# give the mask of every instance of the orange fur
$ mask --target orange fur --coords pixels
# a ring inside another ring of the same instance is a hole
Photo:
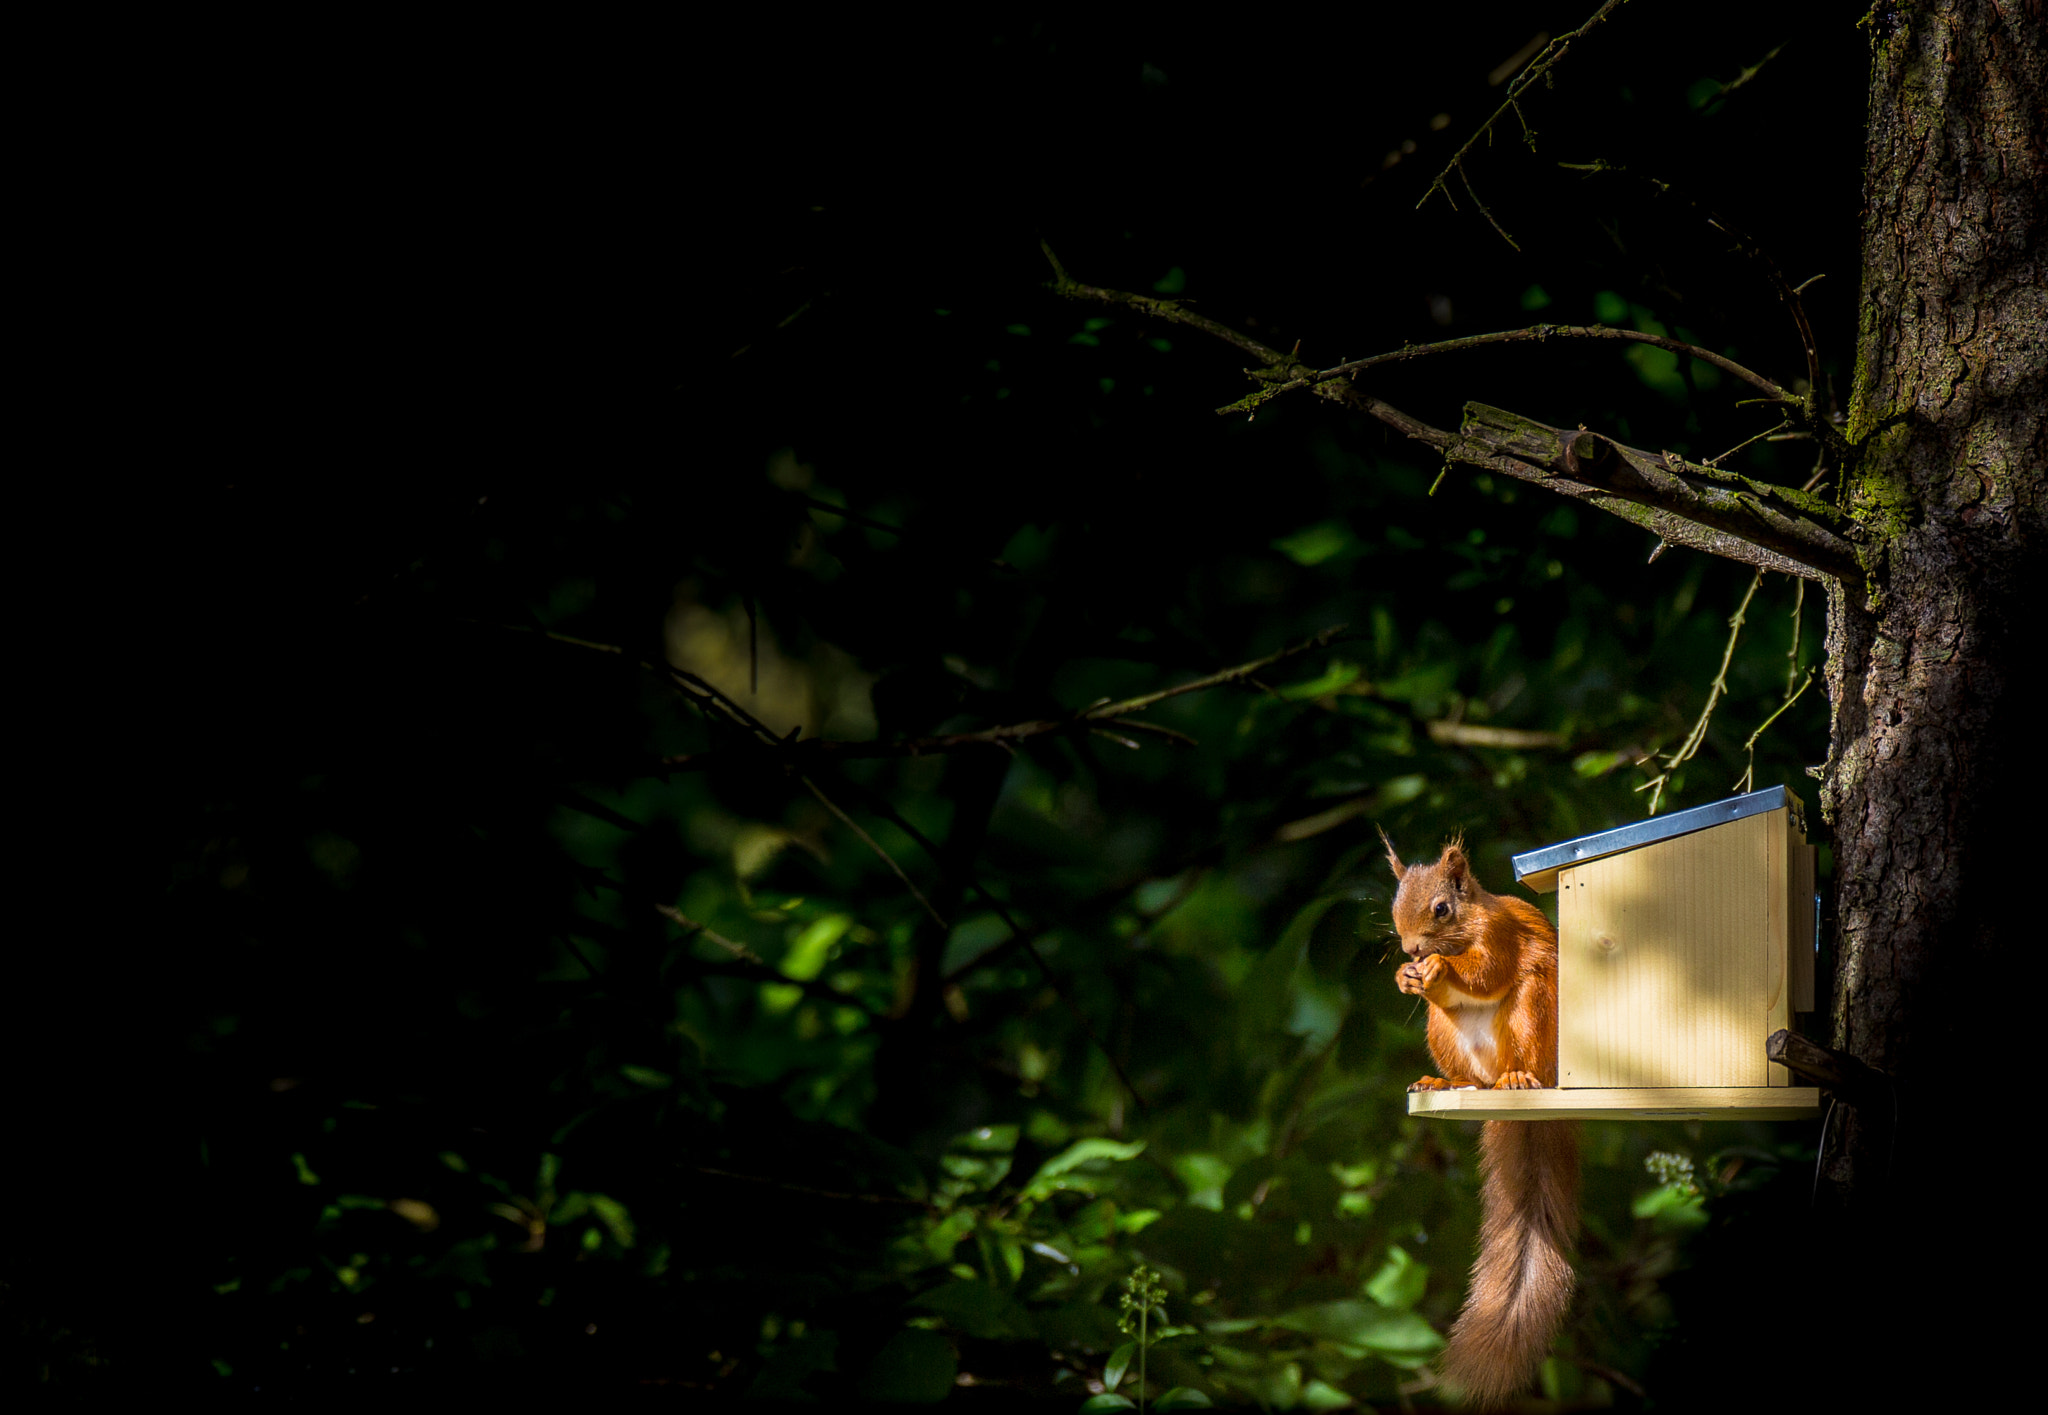
[[[1428,1001],[1428,1046],[1443,1077],[1422,1077],[1409,1089],[1546,1088],[1557,1085],[1557,945],[1555,931],[1539,909],[1524,901],[1490,894],[1473,877],[1461,842],[1452,842],[1434,864],[1404,866],[1388,841],[1387,858],[1399,882],[1391,913],[1409,961],[1397,971],[1397,986]],[[1442,1365],[1448,1386],[1474,1404],[1499,1404],[1528,1386],[1568,1308],[1575,1279],[1567,1256],[1578,1222],[1579,1156],[1575,1121],[1489,1121],[1481,1135],[1482,1221],[1479,1249],[1465,1306],[1451,1330]]]

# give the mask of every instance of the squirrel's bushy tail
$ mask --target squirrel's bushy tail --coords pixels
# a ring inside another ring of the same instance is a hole
[[[1467,1300],[1450,1333],[1442,1364],[1446,1381],[1464,1401],[1481,1406],[1500,1404],[1524,1390],[1546,1353],[1570,1302],[1575,1277],[1568,1258],[1578,1224],[1580,1168],[1577,1122],[1563,1121],[1487,1121],[1481,1140],[1483,1224]]]

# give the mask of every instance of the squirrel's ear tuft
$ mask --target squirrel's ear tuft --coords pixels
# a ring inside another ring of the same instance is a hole
[[[1383,827],[1376,827],[1386,851],[1386,857],[1395,877],[1399,880],[1405,877],[1406,868],[1400,860]]]
[[[1469,878],[1469,862],[1464,850],[1462,836],[1455,838],[1445,846],[1437,866],[1447,884],[1461,884]]]

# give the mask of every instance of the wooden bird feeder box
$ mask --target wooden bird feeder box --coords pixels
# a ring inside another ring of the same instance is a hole
[[[1780,786],[1551,846],[1514,857],[1517,880],[1537,891],[1559,893],[1559,1087],[1539,1090],[1466,1090],[1410,1093],[1409,1112],[1466,1119],[1636,1118],[1793,1120],[1819,1116],[1819,1088],[1795,1086],[1786,1068],[1765,1059],[1769,1034],[1792,1025],[1792,1012],[1814,1010],[1814,849],[1806,842],[1799,800]]]

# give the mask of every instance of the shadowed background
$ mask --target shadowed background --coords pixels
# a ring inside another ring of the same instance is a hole
[[[1285,1408],[1396,1401],[1460,1301],[1477,1213],[1470,1135],[1406,1118],[1402,1088],[1426,1068],[1420,1015],[1393,988],[1378,822],[1410,857],[1463,830],[1485,884],[1510,890],[1509,854],[1643,815],[1648,781],[1703,707],[1751,572],[1654,543],[1638,529],[1415,449],[1303,398],[1223,421],[1243,357],[1194,333],[1054,297],[1041,240],[1078,280],[1166,295],[1318,363],[1542,320],[1673,332],[1789,383],[1802,366],[1792,327],[1754,266],[1648,176],[1729,214],[1803,282],[1831,377],[1846,385],[1866,49],[1850,14],[1629,7],[1578,43],[1557,74],[1479,145],[1465,183],[1413,208],[1537,38],[1579,25],[1590,5],[1304,15],[1274,24],[717,19],[690,31],[404,36],[273,47],[266,63],[178,93],[125,188],[162,235],[141,250],[132,343],[183,388],[148,424],[161,469],[104,540],[75,599],[129,666],[93,696],[99,755],[124,763],[70,837],[69,924],[22,947],[27,1136],[6,1255],[8,1361],[31,1383],[259,1388],[503,1378],[681,1398],[1086,1399],[1116,1346],[1119,1285],[1138,1262],[1164,1272],[1172,1334],[1151,1353],[1152,1383]],[[1811,1128],[1590,1125],[1581,1301],[1543,1381],[1556,1400],[1625,1403],[1696,1380],[1722,1287],[1804,1204]],[[1371,376],[1374,393],[1441,426],[1470,398],[1702,459],[1772,426],[1724,377],[1655,349],[1549,343],[1425,361]],[[1742,744],[1819,658],[1820,605],[1772,576],[1757,591],[1700,754],[1670,773],[1665,809],[1728,795],[1749,764]],[[1346,632],[1255,677],[1162,701],[1147,718],[1195,740],[1064,732],[934,754],[782,756],[680,694],[661,662],[688,670],[782,735],[884,744],[1051,719],[1261,658],[1339,624]],[[1810,791],[1827,723],[1815,688],[1756,744],[1754,783]],[[1755,442],[1731,466],[1798,485],[1810,444]]]

